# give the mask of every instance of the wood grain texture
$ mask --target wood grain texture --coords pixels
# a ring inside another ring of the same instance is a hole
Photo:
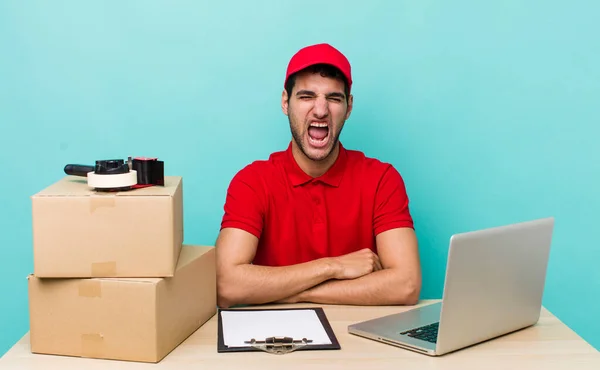
[[[31,354],[28,333],[0,359],[0,368],[4,370],[14,370],[124,369],[237,369],[243,370],[256,369],[266,370],[323,369],[421,369],[542,369],[546,370],[559,369],[600,369],[600,353],[544,308],[539,322],[534,326],[440,357],[432,357],[362,338],[347,333],[347,326],[356,322],[406,310],[414,307],[373,307],[297,304],[284,307],[323,307],[342,348],[341,350],[314,351],[301,351],[279,356],[260,352],[219,354],[216,350],[217,334],[217,319],[214,315],[209,321],[158,364],[148,364],[129,362]],[[419,302],[419,306],[432,303],[437,300],[427,300]],[[280,305],[267,305],[256,308],[283,307]]]

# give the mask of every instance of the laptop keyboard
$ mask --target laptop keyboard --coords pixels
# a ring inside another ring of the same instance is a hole
[[[433,343],[436,343],[437,339],[438,330],[439,322],[437,322],[432,324],[424,326],[403,332],[399,333],[402,335],[407,335],[407,336],[422,340]]]

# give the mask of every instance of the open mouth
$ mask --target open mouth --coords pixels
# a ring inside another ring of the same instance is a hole
[[[313,146],[319,148],[324,147],[328,143],[329,139],[329,128],[327,123],[312,122],[308,129],[308,133],[309,143]]]

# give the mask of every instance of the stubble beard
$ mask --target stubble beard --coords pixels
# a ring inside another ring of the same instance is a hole
[[[306,158],[318,162],[326,160],[332,153],[334,149],[338,143],[340,135],[344,126],[344,122],[342,122],[341,126],[338,132],[334,134],[329,150],[323,157],[315,157],[308,154],[303,141],[300,133],[298,129],[294,124],[289,114],[288,119],[292,136],[298,147]],[[331,128],[329,134],[332,135],[333,128]]]

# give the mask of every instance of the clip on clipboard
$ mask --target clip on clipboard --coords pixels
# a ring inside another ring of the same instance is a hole
[[[218,313],[218,344],[217,349],[218,353],[228,352],[261,351],[273,354],[284,354],[299,350],[318,350],[337,349],[341,348],[337,339],[322,308],[282,308],[278,309],[220,309]]]
[[[283,354],[287,353],[292,352],[307,345],[313,341],[305,338],[299,340],[295,340],[290,337],[269,337],[262,341],[258,341],[254,338],[249,341],[245,341],[245,343],[250,344],[254,348],[270,353],[277,354]]]

